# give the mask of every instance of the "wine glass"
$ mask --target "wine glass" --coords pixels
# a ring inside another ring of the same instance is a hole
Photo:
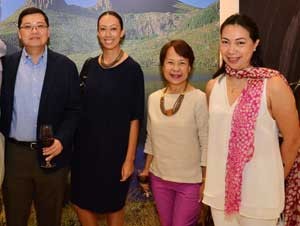
[[[143,194],[146,198],[150,198],[152,194],[151,195],[150,184],[149,175],[145,175],[141,174],[141,172],[139,169],[138,172],[137,179],[142,190]]]
[[[40,128],[40,140],[41,148],[48,147],[50,147],[53,143],[54,142],[53,131],[52,126],[48,124],[42,124]],[[51,168],[55,167],[55,164],[51,163],[49,161],[43,160],[40,166],[40,167],[45,168]]]

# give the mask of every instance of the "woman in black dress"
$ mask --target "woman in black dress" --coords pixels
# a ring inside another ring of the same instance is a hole
[[[83,226],[97,226],[97,213],[106,213],[108,226],[122,226],[124,222],[124,207],[129,185],[129,179],[134,169],[134,161],[139,130],[139,125],[144,113],[144,84],[143,73],[139,65],[121,49],[120,43],[124,37],[122,18],[114,11],[106,11],[99,16],[97,25],[98,37],[103,53],[87,62],[82,71],[87,74],[82,99],[82,115],[75,143],[74,158],[72,164],[72,194],[71,198],[80,221]]]

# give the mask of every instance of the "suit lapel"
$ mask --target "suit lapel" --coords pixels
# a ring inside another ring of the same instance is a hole
[[[8,85],[9,89],[8,87],[7,91],[10,92],[8,95],[11,99],[11,103],[13,104],[14,94],[16,80],[17,74],[18,69],[21,58],[22,52],[21,50],[18,54],[14,55],[12,61],[11,60],[11,64],[8,74],[12,78],[8,80],[9,84]]]

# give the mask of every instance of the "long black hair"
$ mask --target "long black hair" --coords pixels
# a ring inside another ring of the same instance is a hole
[[[255,42],[260,39],[259,32],[258,28],[256,24],[251,18],[246,15],[242,14],[233,14],[224,21],[221,26],[220,30],[220,34],[221,36],[224,29],[227,25],[238,25],[242,27],[248,31],[249,35],[253,42]],[[263,66],[263,62],[261,58],[261,49],[260,45],[257,45],[255,53],[254,51],[250,61],[252,66],[256,67],[260,67]],[[213,75],[213,79],[214,78],[221,74],[225,73],[225,64],[224,59],[221,66]]]

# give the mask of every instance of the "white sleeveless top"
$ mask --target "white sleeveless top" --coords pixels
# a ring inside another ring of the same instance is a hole
[[[276,123],[271,116],[267,108],[266,91],[266,86],[267,80],[265,80],[260,109],[255,128],[254,155],[250,161],[245,166],[243,174],[241,202],[240,210],[239,214],[248,217],[263,219],[273,219],[278,218],[284,207],[284,174],[278,139],[278,131]],[[230,107],[227,96],[226,77],[219,77],[215,83],[210,96],[209,105],[209,135],[207,159],[207,167],[206,182],[203,202],[212,207],[217,209],[224,210],[225,194],[225,184],[226,166],[233,111],[237,103],[237,99]]]

